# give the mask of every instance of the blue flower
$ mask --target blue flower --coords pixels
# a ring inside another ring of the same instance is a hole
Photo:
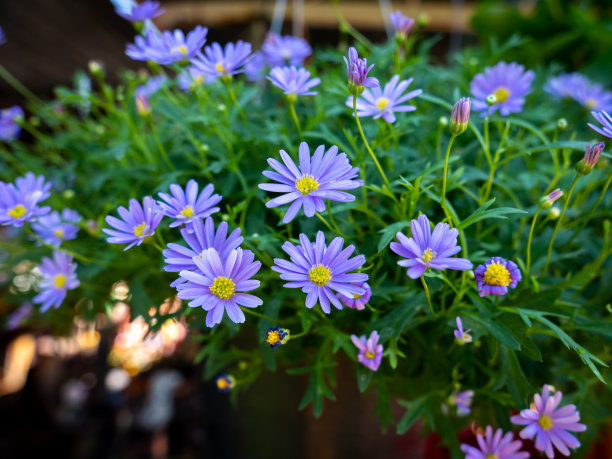
[[[150,77],[147,82],[141,85],[137,86],[134,92],[135,94],[139,94],[146,97],[149,97],[158,91],[163,86],[167,79],[165,75],[161,74],[159,75]]]
[[[55,211],[48,215],[39,217],[38,221],[32,224],[32,228],[38,237],[46,243],[58,247],[61,245],[64,240],[70,240],[75,239],[79,229],[77,225],[80,221],[81,217],[76,211],[69,209],[64,209],[60,217],[59,212]]]
[[[44,176],[35,176],[32,172],[28,172],[25,176],[16,179],[15,184],[0,182],[0,225],[10,225],[18,227],[23,226],[24,222],[34,221],[38,217],[48,214],[51,209],[49,206],[39,207],[38,204],[49,197],[49,191],[51,184],[44,181]]]
[[[133,22],[142,22],[159,16],[165,12],[165,9],[161,8],[159,2],[146,0],[140,4],[132,5],[129,10],[124,10],[116,9],[117,14],[127,20]]]
[[[276,325],[275,327],[268,329],[266,333],[266,343],[269,344],[272,349],[276,349],[280,346],[285,344],[289,339],[289,331],[286,329],[282,329]]]
[[[196,87],[216,81],[216,78],[206,75],[201,71],[193,66],[189,66],[179,73],[176,78],[177,82],[177,86],[182,90],[186,92],[195,90]]]
[[[130,199],[129,204],[129,210],[120,205],[117,210],[122,220],[107,214],[105,220],[113,229],[102,228],[102,231],[109,235],[107,242],[115,244],[129,244],[124,250],[127,250],[135,245],[140,245],[148,237],[153,235],[163,216],[162,214],[156,214],[156,204],[153,198],[148,196],[143,199],[142,207],[138,201],[134,199]]]
[[[0,110],[0,140],[7,142],[9,142],[17,138],[21,129],[20,125],[15,121],[20,118],[23,119],[24,115],[23,109],[18,106],[14,106],[7,109]]]
[[[320,83],[320,78],[314,78],[310,79],[310,72],[303,68],[292,67],[275,67],[270,71],[270,75],[266,78],[271,81],[273,85],[283,90],[285,95],[290,96],[316,95],[317,92],[309,90]]]
[[[330,302],[338,309],[342,309],[342,304],[332,290],[349,298],[367,293],[365,289],[353,284],[368,281],[368,275],[364,273],[349,273],[360,268],[365,264],[365,258],[362,254],[349,259],[355,248],[352,244],[342,250],[344,240],[340,237],[334,238],[328,247],[325,243],[325,237],[323,231],[318,231],[315,243],[311,243],[305,234],[299,234],[300,246],[295,246],[288,241],[283,244],[282,248],[289,256],[291,261],[278,258],[274,259],[275,265],[271,269],[279,273],[282,280],[290,281],[283,285],[288,288],[301,288],[307,295],[305,304],[307,308],[312,308],[319,302],[324,313],[330,313]]]
[[[208,29],[201,26],[195,26],[197,27],[185,36],[181,30],[177,29],[173,32],[165,31],[161,34],[155,30],[149,30],[145,37],[141,36],[136,36],[134,44],[128,44],[126,54],[130,57],[135,60],[145,61],[150,60],[165,65],[193,58],[199,52],[206,41],[206,37]]]
[[[378,80],[374,77],[367,77],[368,74],[374,66],[374,63],[368,67],[367,63],[367,59],[363,58],[360,59],[355,48],[351,47],[348,52],[348,59],[344,57],[347,69],[349,87],[352,94],[357,95],[364,91],[365,87],[373,88],[379,86]]]
[[[42,304],[40,309],[42,313],[46,311],[52,306],[56,308],[60,306],[69,290],[77,288],[80,284],[75,273],[77,266],[73,261],[72,257],[62,252],[53,251],[53,259],[43,257],[39,268],[42,275],[42,279],[38,285],[41,290],[41,292],[33,298],[33,302]]]
[[[158,193],[159,197],[165,202],[158,201],[159,211],[162,214],[175,219],[169,226],[174,227],[185,225],[190,233],[191,231],[192,222],[205,218],[220,210],[220,207],[213,207],[221,201],[222,197],[217,194],[212,194],[214,190],[214,186],[209,184],[198,194],[198,184],[194,179],[190,179],[187,184],[185,191],[178,184],[170,184],[171,195],[162,192]]]
[[[590,123],[586,123],[589,127],[605,137],[612,138],[612,116],[605,111],[598,112],[594,111],[591,113],[595,120],[603,126],[600,127]]]
[[[221,77],[228,76],[240,73],[244,71],[243,66],[247,61],[251,53],[252,48],[251,44],[239,40],[236,44],[232,43],[227,43],[223,49],[220,44],[215,42],[211,45],[204,48],[204,54],[200,54],[191,61],[194,67],[210,77]]]
[[[288,64],[294,66],[298,66],[302,65],[305,59],[312,54],[312,49],[306,40],[302,38],[290,36],[283,36],[273,33],[269,33],[262,46],[262,51],[270,67],[280,66]]]

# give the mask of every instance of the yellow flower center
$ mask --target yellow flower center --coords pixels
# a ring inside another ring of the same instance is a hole
[[[429,248],[428,248],[423,252],[422,259],[425,263],[430,263],[436,256],[436,252],[434,252]]]
[[[511,281],[510,274],[507,268],[499,262],[494,262],[487,266],[484,275],[484,281],[486,284],[498,286],[508,286]]]
[[[221,378],[217,380],[217,385],[219,389],[223,390],[229,387],[229,383],[225,378]]]
[[[147,227],[147,224],[144,222],[139,225],[135,227],[133,231],[134,235],[138,237],[142,237],[144,232]]]
[[[296,181],[295,185],[298,191],[304,195],[308,195],[309,193],[318,189],[319,183],[315,180],[313,175],[309,174],[304,174],[301,179]]]
[[[470,335],[467,334],[469,333],[464,332],[462,336],[463,340],[465,341],[469,341],[471,339]]]
[[[219,62],[215,65],[215,69],[219,72],[222,73],[226,73],[226,69],[225,68],[221,62]]]
[[[187,49],[186,45],[180,45],[182,46],[178,46],[171,49],[172,52],[179,52],[182,54],[186,55],[188,50]]]
[[[62,229],[58,229],[54,231],[54,234],[57,238],[62,239],[64,238],[64,231]]]
[[[547,430],[551,428],[553,424],[551,418],[545,415],[541,415],[540,420],[539,418],[538,424],[545,430]]]
[[[267,343],[273,346],[273,345],[277,344],[280,340],[279,333],[278,331],[271,331],[270,333],[269,331],[266,341]]]
[[[389,99],[384,97],[381,97],[376,100],[375,105],[382,111],[384,111],[389,102]]]
[[[221,276],[214,279],[213,285],[209,287],[212,294],[213,294],[219,298],[225,300],[232,298],[235,292],[235,283],[230,279],[226,277]]]
[[[365,295],[361,295],[353,294],[354,300],[357,300],[363,297]]]
[[[193,217],[195,213],[193,209],[190,205],[186,205],[184,209],[179,213],[186,218],[188,218]]]
[[[499,459],[497,455],[493,454],[488,454],[486,457],[486,459]]]
[[[496,98],[498,103],[500,103],[504,102],[508,99],[510,95],[510,91],[506,88],[504,87],[500,87],[495,90],[493,94],[494,94]]]
[[[54,276],[53,283],[54,287],[58,289],[61,289],[65,287],[67,281],[67,277],[62,274],[58,274]]]
[[[199,85],[202,85],[204,81],[204,77],[202,75],[198,75],[198,76],[194,78],[194,82]]]
[[[585,106],[589,109],[597,108],[595,107],[598,105],[597,100],[593,98],[589,98],[585,103]]]
[[[374,359],[375,355],[375,353],[368,351],[367,351],[365,355],[366,357],[366,358],[370,359]]]
[[[309,277],[310,281],[320,287],[326,285],[331,279],[331,271],[328,267],[321,264],[319,264],[312,267],[309,272]]]
[[[18,219],[24,216],[27,212],[26,208],[21,204],[18,204],[7,212],[9,216],[15,219]]]

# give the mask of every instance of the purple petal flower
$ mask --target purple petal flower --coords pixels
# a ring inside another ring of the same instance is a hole
[[[348,297],[355,295],[364,295],[367,290],[354,284],[368,281],[368,275],[364,273],[349,272],[360,268],[365,264],[365,258],[362,254],[349,259],[355,248],[352,244],[343,250],[344,240],[340,237],[334,238],[328,247],[325,243],[325,237],[323,231],[318,231],[316,241],[311,243],[305,234],[299,234],[300,246],[295,246],[288,241],[283,244],[282,248],[290,257],[291,261],[278,258],[274,259],[275,265],[271,269],[280,273],[281,279],[288,281],[284,286],[288,288],[301,288],[303,292],[307,294],[305,304],[307,308],[312,308],[319,302],[324,313],[330,313],[330,303],[338,309],[342,309],[342,304],[333,291]]]
[[[7,142],[9,142],[17,138],[22,127],[15,121],[18,119],[23,119],[24,115],[23,109],[19,106],[13,106],[6,109],[0,110],[0,140]]]
[[[337,294],[338,299],[346,306],[354,309],[361,310],[365,309],[365,306],[369,300],[371,296],[371,289],[367,282],[360,282],[353,284],[356,286],[361,288],[365,290],[365,294],[354,294],[347,297],[347,296],[341,294]]]
[[[515,263],[509,260],[507,261],[500,257],[493,257],[483,264],[478,266],[474,272],[475,278],[477,282],[477,286],[481,297],[489,295],[505,295],[508,291],[508,287],[515,288],[517,284],[522,278],[521,271]]]
[[[266,183],[258,185],[261,190],[284,194],[267,202],[266,207],[275,207],[292,202],[283,219],[284,224],[290,222],[303,205],[306,217],[312,217],[317,212],[322,212],[326,209],[323,199],[342,202],[351,202],[355,200],[354,196],[341,190],[353,189],[363,185],[363,180],[354,180],[358,173],[358,168],[351,166],[345,153],[338,154],[338,146],[332,146],[325,153],[325,145],[320,145],[311,157],[308,145],[303,141],[299,147],[299,168],[284,150],[279,151],[285,165],[272,158],[268,158],[268,164],[276,171],[264,171],[263,175],[279,183],[271,184]]]
[[[349,87],[352,94],[359,95],[364,89],[364,87],[374,88],[379,86],[379,82],[376,78],[367,76],[370,71],[374,66],[374,64],[367,66],[367,59],[365,58],[360,59],[355,48],[351,47],[348,52],[348,59],[344,57],[347,69]]]
[[[601,84],[590,83],[589,84],[580,86],[575,89],[572,95],[573,99],[589,110],[598,111],[606,111],[608,112],[612,111],[612,92],[605,90]]]
[[[530,409],[521,410],[520,414],[511,417],[511,423],[527,426],[518,434],[524,439],[532,439],[535,435],[535,448],[544,452],[549,459],[555,457],[554,448],[567,457],[570,453],[569,448],[578,448],[580,444],[576,437],[568,432],[581,432],[587,429],[585,425],[578,422],[581,414],[576,410],[576,406],[572,404],[558,408],[562,398],[562,392],[558,391],[551,396],[549,385],[544,385],[541,394],[535,394]]]
[[[310,79],[310,72],[303,68],[292,67],[275,67],[270,71],[270,75],[266,78],[271,81],[273,85],[283,90],[285,95],[290,96],[317,95],[316,91],[309,91],[312,87],[317,86],[320,82],[320,78],[314,78]]]
[[[137,86],[135,90],[135,94],[140,94],[144,96],[149,97],[157,92],[163,86],[167,79],[165,75],[161,74],[159,75],[150,77],[146,83],[141,85]]]
[[[198,194],[198,184],[194,179],[190,179],[187,184],[185,191],[177,184],[170,185],[171,195],[162,192],[158,193],[159,197],[165,202],[158,201],[158,207],[160,213],[176,220],[168,226],[175,227],[185,225],[188,231],[192,233],[192,222],[205,218],[220,210],[220,207],[213,207],[221,201],[222,197],[217,194],[213,194],[214,188],[213,184],[209,184]]]
[[[126,54],[130,57],[135,60],[145,61],[150,60],[165,65],[193,58],[199,53],[206,40],[208,29],[201,26],[195,26],[197,27],[185,36],[181,30],[177,29],[173,32],[165,31],[161,34],[155,30],[149,30],[145,37],[141,36],[136,36],[134,44],[128,44]]]
[[[454,330],[454,335],[459,344],[464,344],[472,342],[472,337],[469,333],[471,329],[464,330],[463,327],[461,318],[457,315],[456,320],[457,328],[458,329]]]
[[[31,316],[33,309],[32,304],[28,302],[29,303],[24,303],[16,310],[8,316],[6,324],[6,330],[14,330],[18,328],[22,325],[23,321],[27,319]]]
[[[40,312],[46,312],[51,306],[58,308],[65,298],[67,291],[77,288],[80,284],[75,273],[77,266],[73,261],[72,257],[62,252],[53,251],[53,259],[43,257],[39,268],[42,275],[42,279],[37,286],[41,289],[41,292],[33,298],[33,302],[41,304]]]
[[[276,325],[275,327],[268,329],[266,333],[266,343],[269,344],[272,349],[276,349],[280,346],[285,344],[289,339],[289,331],[286,329],[282,329]]]
[[[411,279],[416,279],[423,275],[428,268],[443,270],[447,269],[462,270],[472,269],[473,265],[467,258],[450,258],[460,251],[461,247],[457,245],[458,232],[456,228],[451,228],[447,223],[437,223],[432,234],[428,218],[424,215],[420,215],[417,220],[411,220],[411,227],[412,237],[409,238],[399,231],[396,235],[398,242],[392,242],[390,246],[391,250],[406,259],[398,261],[399,266],[408,267],[407,274]]]
[[[612,118],[606,111],[602,111],[598,112],[590,112],[597,122],[599,122],[602,126],[601,128],[590,123],[587,123],[588,126],[600,134],[608,138],[612,138]]]
[[[156,227],[158,226],[163,216],[162,214],[156,214],[156,204],[153,198],[148,196],[143,199],[142,207],[138,201],[134,199],[130,199],[129,204],[129,210],[122,206],[117,209],[121,219],[108,215],[106,216],[105,220],[113,229],[102,228],[102,231],[109,235],[107,242],[115,244],[129,244],[124,250],[127,250],[135,245],[140,245],[146,238],[154,235]]]
[[[241,41],[235,43],[227,43],[223,49],[220,44],[215,42],[211,45],[204,48],[204,54],[200,54],[195,58],[191,60],[194,67],[206,75],[213,77],[221,77],[228,76],[240,73],[244,71],[243,67],[251,54],[252,48],[251,44]]]
[[[193,307],[200,306],[207,311],[206,326],[211,327],[221,322],[225,311],[234,323],[241,323],[245,322],[245,316],[240,306],[254,308],[264,303],[260,298],[243,292],[252,291],[260,286],[260,281],[251,279],[259,270],[262,264],[258,261],[254,262],[254,254],[250,251],[239,248],[231,251],[224,263],[221,259],[219,253],[214,247],[202,251],[201,256],[194,256],[193,260],[198,269],[194,271],[182,270],[179,275],[188,281],[177,286],[179,299],[191,300],[188,306]]]
[[[203,251],[211,248],[215,248],[219,254],[222,262],[224,263],[232,250],[238,248],[244,239],[241,235],[241,231],[238,227],[228,236],[228,226],[227,222],[221,222],[216,231],[212,218],[207,217],[204,223],[201,219],[196,219],[192,221],[191,232],[184,227],[180,231],[189,248],[183,246],[175,243],[169,243],[162,253],[165,258],[166,267],[163,269],[168,272],[178,272],[184,270],[196,270],[197,267],[192,257],[200,256]],[[181,276],[170,285],[173,287],[185,281]]]
[[[557,76],[549,78],[543,88],[545,92],[562,99],[567,98],[574,98],[580,88],[585,88],[590,85],[590,82],[586,76],[578,73],[563,73]]]
[[[531,83],[535,75],[532,71],[525,71],[523,66],[513,62],[509,64],[502,61],[493,67],[489,67],[485,68],[484,74],[477,74],[472,81],[470,85],[471,91],[474,98],[472,104],[474,111],[482,111],[481,117],[486,116],[488,105],[486,101],[487,97],[492,94],[495,95],[497,102],[490,106],[489,111],[489,115],[498,110],[502,116],[520,112],[525,101],[524,97],[530,92]]]
[[[283,36],[273,33],[269,33],[262,46],[262,52],[270,67],[280,66],[289,64],[293,66],[301,66],[306,58],[312,54],[312,50],[307,41],[299,37],[287,36]]]
[[[24,222],[34,221],[38,217],[48,214],[51,210],[50,206],[39,207],[38,203],[48,198],[50,194],[49,191],[51,184],[45,182],[44,176],[35,176],[32,172],[28,172],[24,177],[20,177],[15,180],[15,184],[0,182],[0,225],[11,225],[17,227],[23,226]]]
[[[176,78],[178,87],[185,92],[189,91],[193,91],[199,86],[213,83],[218,78],[209,76],[204,73],[193,66],[189,66],[179,73]]]
[[[478,448],[465,444],[461,444],[461,449],[466,455],[465,459],[488,459],[492,458],[501,459],[528,459],[530,455],[528,452],[520,451],[523,443],[519,440],[513,440],[513,433],[511,432],[504,434],[502,429],[498,429],[494,432],[492,426],[487,426],[484,437],[481,433],[476,435]]]
[[[367,339],[365,334],[359,337],[355,335],[351,335],[351,340],[358,349],[359,350],[358,357],[358,361],[372,371],[377,371],[381,362],[383,351],[383,344],[378,344],[379,336],[378,331],[373,331]]]
[[[407,36],[410,32],[413,26],[414,26],[415,20],[402,14],[401,10],[397,10],[389,15],[391,23],[397,34],[399,34],[403,36]]]
[[[1,26],[0,29],[0,45],[2,45],[6,43],[6,37],[2,28]]]
[[[461,417],[465,416],[471,412],[471,405],[474,394],[473,390],[459,391],[459,389],[455,389],[452,394],[448,397],[447,401],[448,405],[457,407],[457,416]]]
[[[80,222],[81,216],[75,211],[67,208],[62,211],[61,218],[59,212],[55,211],[48,215],[40,217],[37,221],[32,224],[32,228],[38,237],[46,243],[58,247],[61,245],[64,240],[70,240],[75,239],[80,227],[76,226]]]
[[[248,81],[254,82],[259,81],[265,80],[266,76],[266,59],[264,55],[261,51],[256,51],[258,52],[253,53],[251,57],[244,66],[244,72],[247,76]]]
[[[360,117],[371,116],[375,119],[382,118],[389,123],[394,123],[396,119],[394,113],[397,112],[410,112],[416,110],[416,107],[412,105],[402,105],[407,101],[423,93],[422,89],[417,89],[403,94],[412,82],[413,78],[399,82],[400,75],[395,75],[385,86],[382,92],[379,85],[371,89],[366,89],[357,100],[357,115]],[[346,102],[346,106],[353,109],[353,96],[349,96]]]
[[[155,18],[165,13],[165,9],[161,8],[159,2],[146,0],[140,4],[132,5],[129,10],[124,10],[116,9],[117,14],[127,20],[133,22],[141,22]]]
[[[456,136],[460,135],[467,129],[469,120],[471,106],[471,102],[469,98],[461,98],[454,106],[451,113],[449,128],[452,134]]]
[[[540,207],[545,210],[550,208],[554,203],[558,199],[563,196],[563,192],[561,189],[557,188],[545,196],[540,199]]]

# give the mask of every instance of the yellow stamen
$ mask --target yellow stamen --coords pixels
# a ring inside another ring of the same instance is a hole
[[[272,331],[270,332],[269,332],[267,337],[266,342],[272,346],[276,344],[280,341],[279,332],[277,331]]]
[[[375,103],[376,107],[380,109],[382,111],[384,111],[389,102],[389,99],[384,97],[381,97],[377,99]]]
[[[586,100],[585,105],[588,109],[592,109],[596,108],[598,104],[596,99],[592,98],[588,98],[590,99]]]
[[[227,388],[229,385],[227,380],[223,378],[219,378],[221,379],[218,379],[217,384],[218,388],[222,390]]]
[[[493,93],[497,99],[497,103],[501,103],[506,101],[509,97],[510,96],[510,92],[507,88],[503,87],[498,87]]]
[[[219,72],[224,74],[226,73],[226,69],[225,68],[221,62],[220,62],[215,65],[215,69]]]
[[[486,271],[485,271],[483,279],[486,284],[498,286],[507,286],[510,284],[511,280],[510,274],[507,268],[499,262],[492,262],[491,264],[486,266]]]
[[[315,180],[313,175],[309,174],[304,174],[301,179],[296,181],[295,185],[298,191],[304,195],[308,195],[309,193],[318,189],[319,183]]]
[[[366,358],[370,359],[374,359],[375,355],[375,353],[368,351],[367,351],[365,355],[366,357]]]
[[[64,231],[62,229],[58,229],[54,231],[54,234],[57,238],[62,239],[64,238]]]
[[[54,287],[58,289],[61,289],[65,287],[67,281],[67,277],[62,274],[58,274],[54,276],[53,283]]]
[[[182,54],[186,55],[188,51],[186,45],[180,45],[182,46],[178,46],[171,49],[172,52],[179,52]]]
[[[134,228],[133,232],[135,236],[140,237],[144,236],[144,232],[147,227],[147,224],[144,222]]]
[[[195,213],[193,209],[190,205],[186,205],[184,209],[179,213],[186,218],[188,218],[193,217]]]
[[[435,251],[434,253],[430,248],[428,248],[423,252],[422,259],[425,263],[430,263],[436,256],[437,255]]]
[[[309,272],[309,277],[310,281],[314,283],[320,287],[325,286],[331,279],[331,271],[328,267],[321,264],[319,264],[312,267]]]
[[[226,300],[232,298],[235,293],[235,283],[230,279],[226,277],[220,276],[214,279],[213,285],[209,287],[211,293],[221,299]]]
[[[9,216],[15,219],[18,219],[24,216],[27,212],[26,208],[21,204],[19,204],[14,207],[8,210],[8,212],[7,212]]]
[[[486,457],[486,459],[499,459],[497,455],[493,454],[488,454]]]
[[[361,295],[353,294],[354,300],[357,300],[363,297],[365,295]]]
[[[539,418],[538,424],[545,430],[549,430],[552,426],[553,424],[551,418],[545,415],[541,415],[540,420]]]

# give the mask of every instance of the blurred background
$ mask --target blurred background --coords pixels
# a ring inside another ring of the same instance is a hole
[[[266,372],[242,393],[219,393],[214,380],[203,381],[202,347],[196,332],[189,336],[177,302],[170,300],[148,312],[158,326],[151,330],[142,318],[132,316],[129,305],[132,295],[125,284],[116,284],[105,314],[76,319],[60,336],[28,325],[33,305],[25,304],[10,314],[2,297],[7,292],[28,290],[34,281],[27,276],[30,266],[13,266],[0,249],[0,264],[14,270],[14,282],[0,292],[0,458],[36,457],[53,452],[55,456],[69,458],[197,457],[216,458],[254,458],[276,456],[295,458],[447,458],[449,453],[437,447],[436,435],[423,436],[418,425],[401,437],[392,432],[381,433],[378,419],[372,415],[376,401],[374,394],[360,396],[355,380],[354,364],[345,359],[337,369],[336,402],[327,402],[321,419],[314,419],[310,407],[296,411],[308,382],[303,376]],[[387,17],[395,8],[423,23],[425,37],[436,37],[432,60],[447,63],[453,51],[480,43],[486,47],[512,40],[516,41],[505,57],[510,60],[514,52],[528,68],[554,62],[567,71],[582,68],[584,72],[609,84],[612,71],[612,35],[610,31],[610,6],[605,2],[547,0],[499,1],[395,1],[342,0],[337,3],[347,21],[375,43],[392,36]],[[135,33],[130,23],[117,16],[109,0],[7,0],[0,2],[0,24],[8,40],[0,49],[0,63],[30,90],[44,99],[53,98],[55,86],[73,86],[75,72],[86,70],[90,60],[102,61],[111,83],[119,70],[146,68],[125,55],[125,45],[133,41]],[[166,13],[153,21],[161,30],[179,28],[187,31],[199,24],[209,27],[208,42],[248,40],[258,49],[269,30],[306,37],[313,47],[336,46],[342,39],[331,0],[276,1],[242,0],[161,0]],[[0,79],[0,108],[23,103],[22,97]],[[589,457],[612,458],[610,445],[596,445]],[[404,410],[394,404],[396,421]]]

